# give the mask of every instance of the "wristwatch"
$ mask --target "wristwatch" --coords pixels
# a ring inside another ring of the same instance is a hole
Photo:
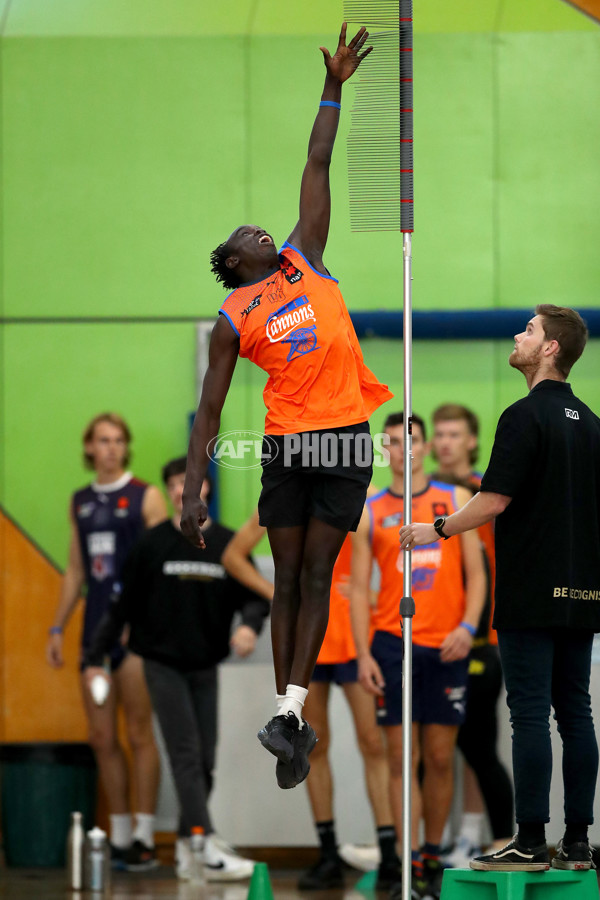
[[[433,521],[433,526],[437,534],[445,540],[447,540],[450,536],[444,533],[443,528],[445,524],[447,516],[440,516]]]

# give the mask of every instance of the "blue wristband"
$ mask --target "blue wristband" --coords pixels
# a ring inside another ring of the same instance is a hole
[[[474,637],[476,633],[477,629],[472,625],[463,621],[463,622],[460,623],[460,627],[462,627],[467,630],[472,637]]]
[[[59,626],[53,626],[48,629],[48,634],[51,635],[55,635],[62,634],[63,632],[63,628]]]
[[[333,101],[321,101],[319,105],[321,107],[332,107],[341,110],[341,104],[337,102]]]

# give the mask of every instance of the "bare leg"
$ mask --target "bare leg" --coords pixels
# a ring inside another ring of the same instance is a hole
[[[320,738],[310,756],[311,769],[306,781],[314,822],[327,822],[333,820],[333,785],[328,753],[330,738],[328,715],[328,702],[330,690],[329,682],[311,682],[303,712]]]
[[[328,623],[330,587],[333,567],[347,533],[311,517],[307,527],[269,528],[268,533],[275,564],[275,589],[271,627],[277,693],[284,694],[288,683],[308,687]]]
[[[429,724],[422,726],[422,748],[424,767],[424,775],[422,792],[423,800],[423,814],[425,822],[425,841],[432,844],[440,844],[444,828],[451,808],[453,793],[453,762],[458,726]]]
[[[106,795],[109,812],[116,815],[129,813],[128,786],[128,772],[125,758],[117,736],[116,713],[117,706],[116,691],[111,690],[104,705],[98,706],[94,703],[89,690],[81,677],[82,695],[89,728],[89,742],[94,751],[102,785]]]
[[[390,777],[390,792],[391,804],[398,841],[402,844],[403,825],[402,780],[402,736],[403,726],[397,725],[385,727],[387,743]],[[412,723],[412,809],[411,832],[411,846],[413,850],[419,849],[419,830],[422,808],[421,791],[418,778],[418,772],[420,757],[420,750],[419,727],[418,723]]]
[[[160,762],[154,738],[152,722],[152,709],[143,671],[142,658],[130,652],[114,675],[122,703],[125,715],[129,743],[133,754],[133,773],[136,795],[136,812],[154,814],[160,774]]]
[[[376,826],[379,827],[389,825],[393,822],[392,809],[390,799],[390,784],[389,769],[382,729],[377,726],[374,699],[356,682],[343,684],[343,689],[353,717],[358,744],[363,760],[366,786]],[[310,760],[314,760],[314,752]]]
[[[274,561],[275,571],[274,594],[271,615],[271,634],[277,694],[285,694],[287,685],[290,681],[291,667],[295,649],[296,622],[300,605],[300,590],[299,581],[304,546],[305,530],[303,526],[284,528],[268,528],[268,535]]]

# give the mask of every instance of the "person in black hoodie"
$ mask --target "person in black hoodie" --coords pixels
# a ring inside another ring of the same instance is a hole
[[[207,547],[204,551],[194,547],[181,535],[180,524],[186,456],[168,462],[161,473],[174,510],[173,518],[149,530],[134,547],[124,567],[122,584],[116,584],[111,606],[97,628],[85,657],[87,683],[100,674],[106,674],[103,665],[105,656],[127,624],[129,628],[128,646],[144,659],[144,671],[152,702],[165,740],[181,810],[176,855],[177,876],[189,879],[191,858],[188,838],[192,827],[201,825],[206,836],[205,863],[207,880],[235,880],[251,876],[253,863],[238,856],[214,831],[208,807],[208,799],[212,786],[217,734],[217,665],[233,650],[238,656],[246,656],[254,650],[256,639],[269,612],[269,603],[228,575],[221,563],[222,553],[235,532],[208,518],[203,527]],[[239,610],[242,623],[231,633],[233,616]],[[207,501],[211,485],[205,478],[202,491]]]

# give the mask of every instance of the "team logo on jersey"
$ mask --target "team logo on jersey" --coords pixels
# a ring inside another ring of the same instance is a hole
[[[120,496],[117,501],[117,505],[114,511],[114,515],[119,518],[123,518],[128,517],[129,513],[129,509],[130,503],[128,498],[124,496]]]
[[[440,502],[434,502],[432,505],[432,510],[434,518],[442,516],[448,516],[449,514],[448,508],[446,503]]]
[[[265,290],[267,299],[272,304],[285,302],[285,293],[280,283],[278,283],[278,276],[269,281],[267,281]]]
[[[92,502],[88,502],[79,505],[76,509],[76,514],[79,519],[88,518],[93,514],[96,505]]]
[[[573,420],[579,420],[579,413],[577,410],[573,410],[566,408],[565,409],[565,413],[567,418],[569,418]]]
[[[383,518],[381,523],[381,527],[386,528],[396,527],[400,525],[402,521],[402,512],[398,512],[387,516]]]
[[[287,362],[296,356],[304,355],[317,349],[316,319],[312,306],[305,294],[287,303],[268,317],[266,324],[266,334],[271,343],[280,342],[290,344],[290,349],[287,358]]]
[[[412,552],[412,583],[415,590],[422,591],[432,590],[437,572],[441,565],[442,557],[442,551],[439,540],[434,543],[415,548]],[[404,555],[402,551],[398,554],[396,566],[398,572],[403,573],[403,565]]]
[[[303,273],[287,259],[285,257],[281,265],[281,269],[287,281],[291,284],[296,284],[303,277]]]
[[[241,316],[246,316],[254,309],[260,305],[261,299],[261,295],[257,295],[245,309],[241,311]]]

